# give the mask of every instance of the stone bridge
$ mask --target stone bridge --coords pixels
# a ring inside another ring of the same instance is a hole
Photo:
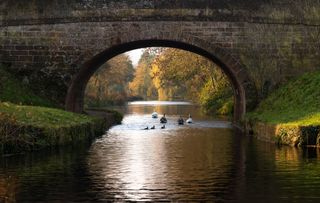
[[[78,112],[83,111],[83,98],[86,85],[93,73],[104,63],[114,56],[133,49],[154,46],[174,47],[190,51],[206,57],[219,65],[229,78],[234,89],[235,107],[234,119],[238,121],[242,118],[246,111],[253,109],[259,101],[270,91],[289,78],[302,73],[320,69],[320,0],[236,0],[95,0],[36,0],[32,1],[16,0],[3,0],[0,4],[1,18],[0,46],[1,54],[0,63],[7,64],[8,69],[24,82],[28,84],[38,92],[49,97],[64,106],[68,110]]]

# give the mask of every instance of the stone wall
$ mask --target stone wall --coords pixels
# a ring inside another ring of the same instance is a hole
[[[208,22],[175,22],[171,21],[147,22],[92,22],[78,23],[39,25],[9,26],[4,28],[1,48],[3,53],[2,62],[8,63],[12,64],[12,71],[17,72],[19,76],[27,77],[31,84],[39,84],[38,91],[60,97],[60,102],[64,102],[66,92],[72,78],[79,71],[82,64],[104,50],[121,43],[146,39],[164,39],[180,41],[184,40],[177,37],[181,32],[185,37],[192,36],[207,41],[222,48],[236,58],[239,52],[242,48],[239,43],[246,40],[241,32],[244,28],[244,23]]]
[[[69,87],[75,77],[79,72],[84,63],[90,60],[103,51],[124,43],[142,40],[157,39],[179,41],[196,45],[201,44],[201,49],[210,50],[210,54],[214,55],[221,59],[223,64],[231,64],[227,61],[236,61],[238,66],[245,67],[247,76],[241,76],[239,72],[232,73],[230,77],[249,78],[257,90],[259,99],[264,97],[282,82],[293,76],[306,72],[320,69],[320,1],[309,0],[292,2],[288,0],[272,1],[259,0],[251,1],[232,0],[228,1],[216,0],[209,1],[189,0],[164,1],[160,0],[110,1],[101,0],[97,1],[85,0],[62,1],[58,0],[52,1],[37,0],[28,2],[21,0],[11,1],[5,0],[0,3],[1,14],[0,51],[1,55],[0,62],[11,64],[10,71],[31,84],[38,92],[42,93],[63,104]]]
[[[127,0],[35,0],[31,1],[19,0],[2,0],[0,7],[2,14],[3,24],[8,25],[61,23],[64,22],[86,22],[125,21],[147,21],[162,20],[175,21],[179,20],[188,21],[208,21],[249,22],[303,24],[319,24],[320,16],[319,14],[320,4],[319,0],[226,0]]]
[[[299,126],[295,125],[277,124],[273,124],[254,121],[246,121],[246,128],[247,134],[252,134],[258,139],[267,142],[269,142],[281,145],[288,145],[297,147],[298,146],[315,146],[320,147],[320,126]]]

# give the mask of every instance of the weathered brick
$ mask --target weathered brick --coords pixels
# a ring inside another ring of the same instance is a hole
[[[37,45],[32,47],[34,48],[32,49],[37,50],[47,50],[50,48],[47,46],[41,46]]]
[[[46,51],[38,50],[30,50],[29,53],[29,55],[35,56],[36,55],[42,56],[49,55],[50,52]]]
[[[28,55],[28,51],[26,50],[22,51],[10,51],[10,55]]]
[[[32,62],[33,60],[33,56],[19,56],[18,59],[19,61],[28,62]]]
[[[213,5],[211,1],[187,0],[178,0],[173,4],[166,1],[158,1],[140,0],[153,6],[151,11],[144,8],[143,4],[136,4],[131,1],[123,2],[127,7],[121,7],[119,1],[112,0],[108,1],[94,1],[91,7],[82,8],[74,6],[76,1],[68,3],[61,2],[59,13],[45,12],[56,4],[46,7],[33,9],[35,13],[29,15],[22,6],[18,10],[27,15],[24,20],[18,20],[16,10],[12,11],[8,8],[8,15],[5,19],[7,26],[0,36],[2,55],[0,62],[9,61],[28,64],[27,69],[51,68],[62,69],[71,78],[77,76],[77,72],[83,64],[101,52],[125,43],[151,40],[142,45],[148,46],[154,39],[175,42],[181,42],[186,45],[192,45],[205,51],[222,65],[226,72],[236,74],[230,76],[234,80],[248,81],[252,75],[264,74],[260,77],[262,83],[270,78],[275,78],[272,74],[276,72],[286,71],[272,84],[276,84],[286,77],[300,74],[304,71],[319,69],[320,65],[320,54],[319,25],[310,25],[311,22],[319,24],[320,19],[315,15],[308,20],[296,12],[291,12],[290,17],[283,19],[273,19],[271,14],[280,8],[274,8],[263,0],[251,1],[247,4],[244,0],[242,6],[235,0],[228,1],[228,5],[235,11],[239,10],[242,14],[228,13],[222,8],[225,2],[217,0]],[[287,0],[279,0],[279,5],[291,5],[293,1]],[[304,6],[320,6],[315,1],[305,0],[310,3]],[[26,3],[29,9],[33,7],[31,1]],[[183,12],[174,12],[181,7],[185,8]],[[44,9],[42,14],[37,15],[37,11]],[[74,8],[78,8],[77,12],[72,12]],[[267,5],[269,9],[261,9]],[[244,84],[242,88],[249,90]],[[29,63],[31,56],[33,63]],[[293,61],[300,61],[294,65]],[[62,102],[66,98],[59,98]],[[79,0],[85,5],[85,1]],[[56,71],[52,71],[53,76]]]
[[[7,61],[13,62],[18,60],[19,58],[20,57],[16,56],[5,55],[1,57],[1,61],[4,62],[9,62]]]
[[[33,62],[36,63],[43,63],[47,62],[51,60],[51,57],[49,56],[34,56],[33,58]]]
[[[22,46],[16,45],[15,48],[17,50],[28,50],[32,49],[32,45],[31,47],[29,46]]]

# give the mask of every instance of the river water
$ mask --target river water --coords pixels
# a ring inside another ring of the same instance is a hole
[[[301,149],[284,146],[280,147],[242,135],[233,129],[231,123],[222,118],[212,118],[202,115],[197,107],[184,102],[133,102],[121,110],[126,113],[122,125],[114,126],[101,137],[89,144],[79,144],[55,150],[37,152],[0,158],[0,202],[79,202],[142,201],[215,202],[320,202],[320,149],[310,148]],[[167,113],[168,123],[165,129],[161,129],[159,119],[152,119],[150,114],[155,110],[160,114]],[[178,116],[182,115],[185,119],[190,112],[195,123],[181,126],[177,125]],[[141,130],[152,125],[156,125],[154,130]]]

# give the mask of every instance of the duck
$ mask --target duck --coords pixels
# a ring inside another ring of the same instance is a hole
[[[162,127],[161,125],[161,129],[165,129],[165,125],[163,125]]]
[[[188,124],[193,123],[193,121],[191,115],[189,113],[189,117],[186,121],[186,123],[190,123]]]
[[[154,125],[149,129],[155,129],[155,125]]]
[[[164,114],[162,118],[161,116],[160,123],[167,123],[166,114]]]
[[[147,127],[142,130],[149,130],[149,129],[148,125]]]
[[[184,120],[181,115],[180,118],[178,120],[178,124],[180,125],[184,125]]]
[[[155,110],[152,114],[152,118],[158,118],[158,114]]]

